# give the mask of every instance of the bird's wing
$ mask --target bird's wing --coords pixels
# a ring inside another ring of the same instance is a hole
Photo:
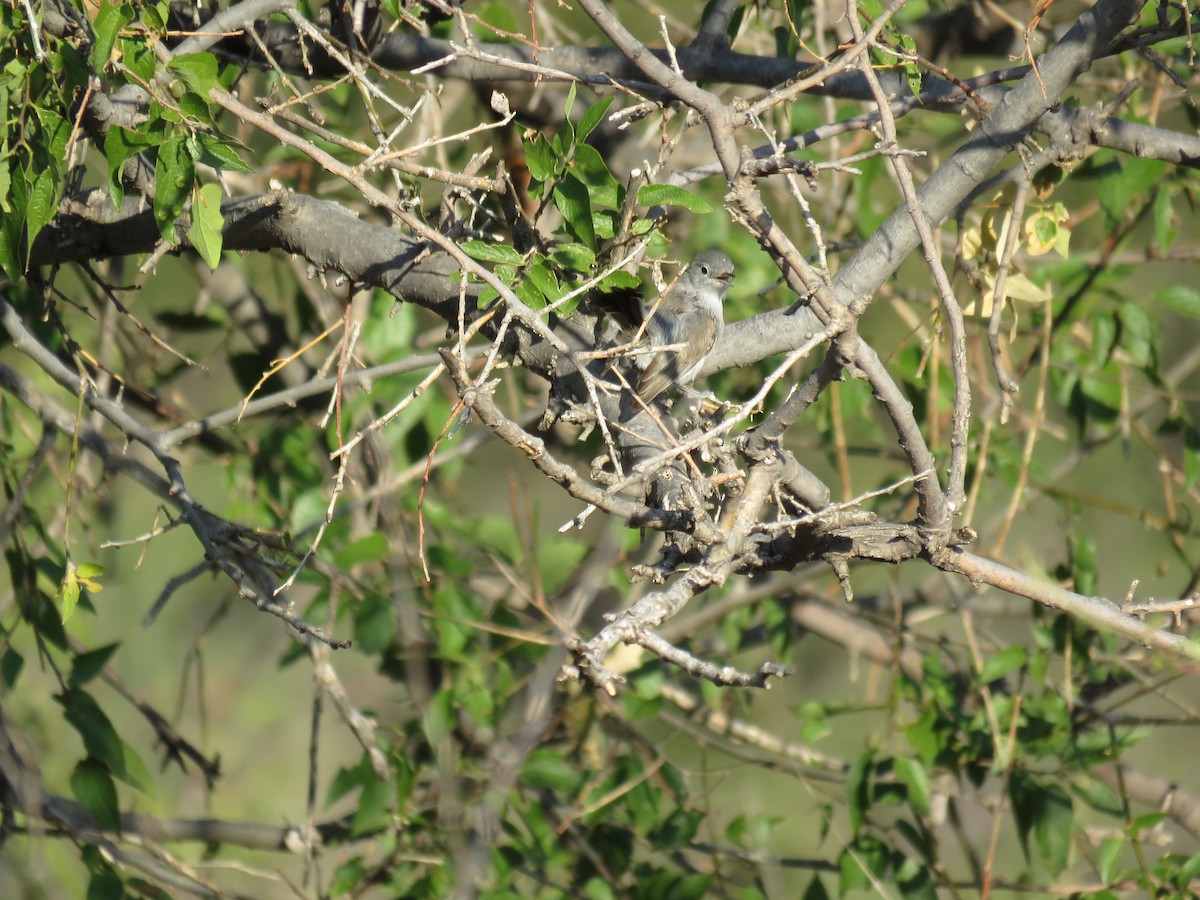
[[[694,335],[695,339],[678,351],[665,351],[654,355],[639,379],[637,391],[644,402],[649,403],[673,384],[682,380],[688,383],[696,376],[694,370],[712,348],[717,336],[718,322],[709,315],[693,310],[675,317],[655,317],[649,329],[652,343],[662,346],[683,342],[683,335]]]

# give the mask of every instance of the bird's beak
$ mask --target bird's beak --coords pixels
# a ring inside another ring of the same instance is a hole
[[[733,282],[734,274],[732,273],[723,273],[714,277],[718,280],[727,285],[729,285]]]

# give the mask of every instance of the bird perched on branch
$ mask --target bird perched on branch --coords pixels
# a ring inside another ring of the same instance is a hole
[[[708,355],[719,339],[723,330],[723,301],[733,280],[735,269],[732,259],[724,251],[712,249],[699,253],[686,268],[676,282],[650,310],[646,331],[651,346],[664,348],[653,356],[639,378],[636,391],[644,403],[649,404],[670,386],[686,394],[694,395],[690,387],[702,369]]]

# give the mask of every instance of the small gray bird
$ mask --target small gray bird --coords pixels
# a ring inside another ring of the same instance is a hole
[[[708,355],[719,339],[723,330],[722,302],[729,289],[734,276],[734,264],[729,255],[720,250],[706,250],[697,255],[655,308],[646,329],[652,348],[682,345],[678,350],[661,352],[653,356],[638,380],[637,392],[647,405],[672,385],[687,393],[702,368]]]

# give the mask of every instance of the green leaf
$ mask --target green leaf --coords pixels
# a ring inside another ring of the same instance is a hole
[[[7,689],[13,689],[23,668],[24,658],[19,652],[9,647],[0,658],[0,680]]]
[[[576,141],[581,145],[602,121],[605,114],[615,100],[615,96],[610,96],[589,107],[581,117],[576,129]]]
[[[1091,317],[1092,335],[1089,348],[1093,365],[1098,368],[1102,367],[1109,361],[1112,350],[1116,344],[1117,332],[1116,317],[1107,310],[1099,310]]]
[[[27,240],[26,251],[30,250],[38,234],[55,214],[58,200],[59,180],[57,173],[53,168],[49,168],[37,177],[30,192],[26,213]],[[23,263],[29,259],[27,254]]]
[[[23,176],[19,175],[11,181],[9,197],[10,215],[0,216],[0,263],[8,276],[15,281],[19,280],[26,268],[25,257],[21,252],[28,195],[28,187]]]
[[[1035,839],[1043,862],[1052,875],[1057,876],[1065,869],[1068,863],[1075,822],[1072,802],[1068,794],[1057,784],[1042,785],[1042,796],[1039,802],[1040,807],[1034,827]]]
[[[978,681],[982,684],[987,684],[1005,676],[1010,672],[1024,665],[1027,658],[1027,652],[1025,646],[1015,645],[1006,648],[987,660],[980,673]]]
[[[1129,828],[1130,833],[1134,835],[1139,835],[1145,831],[1155,828],[1165,821],[1166,817],[1165,813],[1159,812],[1152,812],[1137,817],[1130,823]]]
[[[364,753],[358,764],[352,767],[341,767],[335,774],[329,786],[325,802],[327,806],[334,804],[355,789],[360,787],[375,777],[369,758]]]
[[[614,209],[598,209],[593,211],[592,221],[594,233],[598,239],[605,240],[613,238],[617,227],[619,212]]]
[[[474,30],[483,40],[506,43],[512,40],[504,33],[513,34],[519,30],[519,24],[511,4],[498,0],[493,0],[479,8],[477,14],[479,23]]]
[[[645,666],[630,675],[628,715],[632,718],[644,718],[660,715],[662,694],[666,677],[660,667]],[[635,705],[634,698],[642,702]]]
[[[108,767],[109,772],[120,775],[125,772],[125,751],[122,741],[110,721],[90,695],[81,689],[70,688],[55,699],[64,707],[64,718],[79,734],[90,757]]]
[[[253,167],[244,162],[234,147],[216,135],[204,131],[197,134],[198,153],[192,153],[195,162],[222,170],[249,173],[255,171]]]
[[[1072,573],[1075,591],[1085,595],[1094,595],[1098,589],[1098,570],[1095,540],[1088,535],[1076,532],[1073,536],[1071,559]]]
[[[857,835],[872,804],[872,783],[876,767],[873,750],[867,750],[854,761],[848,774],[846,788],[851,830]]]
[[[1175,220],[1172,202],[1174,193],[1165,186],[1160,186],[1154,200],[1154,224],[1156,245],[1160,256],[1165,258],[1169,253],[1179,233]]]
[[[59,161],[64,160],[72,127],[70,122],[65,119],[54,110],[38,106],[35,110],[43,130],[46,150],[51,157],[56,168]]]
[[[1111,163],[1096,168],[1101,175],[1097,189],[1097,196],[1101,207],[1112,222],[1121,222],[1137,208],[1141,207],[1141,199],[1161,179],[1166,170],[1167,163],[1161,160],[1128,156],[1122,158],[1119,164]]]
[[[477,308],[481,309],[485,309],[495,300],[499,297],[499,293],[493,286],[487,285],[482,288],[477,300]]]
[[[121,55],[121,61],[137,79],[148,82],[155,78],[159,71],[160,64],[155,54],[149,47],[150,42],[144,36],[132,37],[119,36],[116,45],[117,52]]]
[[[398,303],[395,297],[381,290],[375,290],[371,297],[368,317],[361,340],[364,347],[379,362],[407,355],[416,336],[417,323],[415,309],[412,305]],[[405,385],[407,390],[415,387],[417,381]]]
[[[65,624],[70,618],[78,603],[81,589],[77,578],[72,568],[68,568],[59,587],[58,598],[61,611],[61,621]]]
[[[1114,881],[1118,859],[1125,842],[1121,838],[1111,837],[1103,841],[1097,855],[1097,870],[1101,883],[1110,884]]]
[[[1027,218],[1024,228],[1026,239],[1026,250],[1032,255],[1041,255],[1054,250],[1062,258],[1069,258],[1071,231],[1066,225],[1067,213],[1062,204],[1056,204],[1052,207],[1036,210]]]
[[[90,64],[77,47],[71,43],[60,43],[59,48],[59,58],[61,62],[61,70],[66,76],[63,83],[73,89],[85,88],[91,75],[92,71]]]
[[[223,243],[223,230],[224,220],[221,210],[222,191],[218,184],[210,183],[202,186],[196,194],[191,207],[191,225],[188,232],[188,240],[214,272],[220,262]]]
[[[455,707],[453,695],[450,690],[442,689],[434,697],[425,710],[422,717],[422,724],[427,739],[432,746],[436,747],[451,734],[456,724]]]
[[[901,897],[905,900],[938,900],[939,896],[931,876],[931,868],[928,864],[909,857],[899,864],[894,874],[895,879],[901,890]]]
[[[1180,865],[1176,879],[1176,883],[1181,887],[1189,884],[1200,872],[1200,853],[1194,854]]]
[[[558,538],[554,540],[541,542],[536,548],[539,572],[541,577],[544,592],[551,596],[557,594],[576,573],[577,567],[587,555],[590,547],[583,542],[562,538]]]
[[[104,567],[92,564],[85,564],[78,566],[68,559],[60,584],[57,597],[60,603],[62,622],[68,621],[77,605],[83,588],[97,594],[104,588],[95,579],[104,572]]]
[[[549,143],[544,135],[539,134],[535,139],[524,141],[525,157],[525,162],[533,179],[539,182],[545,182],[555,170],[556,156],[552,153]]]
[[[1087,405],[1087,414],[1099,421],[1110,422],[1116,418],[1122,404],[1122,392],[1120,380],[1120,370],[1116,364],[1110,363],[1096,376],[1089,375],[1080,379],[1079,389]]]
[[[314,486],[298,492],[288,513],[287,528],[292,531],[300,531],[324,519],[328,506],[328,501],[322,488]],[[299,462],[294,457],[291,462]]]
[[[1200,480],[1200,431],[1190,426],[1184,430],[1183,455],[1186,485],[1190,491]]]
[[[513,526],[512,520],[501,516],[485,515],[477,517],[474,521],[472,531],[477,545],[491,553],[497,553],[506,563],[515,564],[523,558],[519,533]]]
[[[69,687],[80,687],[99,674],[108,661],[119,647],[119,643],[113,643],[94,650],[78,654],[74,658],[71,673],[68,680]]]
[[[146,26],[152,29],[165,30],[167,26],[168,17],[164,5],[161,1],[157,3],[146,3],[142,5],[140,10],[143,22]]]
[[[529,788],[538,789],[545,788],[569,795],[577,791],[582,782],[583,775],[580,769],[567,761],[561,752],[548,748],[540,748],[529,754],[522,769],[521,783]]]
[[[527,268],[524,273],[527,280],[535,286],[547,302],[551,303],[557,300],[565,293],[554,274],[545,262],[541,261]]]
[[[943,738],[937,727],[937,713],[932,709],[927,709],[921,717],[905,728],[905,736],[914,750],[918,754],[924,765],[928,767],[933,765],[944,748]]]
[[[95,39],[89,59],[92,69],[99,71],[106,67],[119,31],[128,22],[127,7],[123,4],[115,4],[107,0],[103,0],[97,12],[93,27]]]
[[[1023,770],[1015,769],[1009,777],[1008,792],[1010,805],[1017,828],[1018,837],[1027,861],[1029,858],[1029,844],[1028,839],[1039,812],[1038,799],[1040,795],[1040,786],[1030,778]]]
[[[573,132],[570,123],[566,122],[550,139],[550,150],[557,159],[565,163],[569,162],[572,152]]]
[[[596,249],[596,234],[592,219],[592,212],[588,190],[584,183],[570,172],[561,181],[556,184],[553,191],[556,205],[575,237],[590,248]]]
[[[108,167],[108,188],[115,208],[120,208],[124,197],[124,187],[121,174],[126,160],[141,151],[157,144],[147,144],[146,137],[155,137],[161,140],[163,132],[161,128],[142,132],[134,132],[118,126],[109,127],[104,143],[104,152]]]
[[[391,821],[391,804],[392,792],[389,785],[386,781],[374,777],[363,783],[351,827],[351,836],[359,836],[386,828]]]
[[[213,121],[209,102],[200,95],[189,91],[178,99],[177,104],[185,119],[203,126],[213,126]],[[198,132],[194,132],[188,136],[188,149],[193,158],[197,158],[200,152],[198,140]]]
[[[347,569],[356,564],[364,562],[374,562],[384,559],[390,546],[387,537],[382,531],[376,531],[356,540],[339,550],[334,557],[335,563],[339,569]]]
[[[1153,301],[1179,314],[1193,318],[1200,319],[1200,291],[1189,285],[1177,282],[1163,287],[1155,291],[1151,296]]]
[[[1068,794],[1057,784],[1039,782],[1020,770],[1015,770],[1009,778],[1009,797],[1022,846],[1028,858],[1029,848],[1028,838],[1032,833],[1040,857],[1048,870],[1056,877],[1067,865],[1075,821],[1072,802]]]
[[[670,243],[662,233],[661,227],[664,223],[662,218],[649,219],[639,216],[634,218],[630,228],[632,235],[641,236],[649,235],[649,254],[654,257],[662,257],[668,254],[672,249]]]
[[[209,92],[217,84],[218,67],[216,58],[210,52],[195,52],[172,57],[167,65],[171,70],[175,71],[191,90],[205,99]]]
[[[80,579],[85,582],[94,580],[104,575],[106,571],[106,567],[102,565],[94,563],[80,563],[76,568]],[[88,589],[92,589],[90,585]]]
[[[479,240],[465,241],[459,245],[463,252],[472,258],[481,261],[519,265],[525,260],[518,252],[511,247],[504,244],[489,243]]]
[[[818,717],[805,721],[800,731],[800,737],[807,744],[812,744],[825,738],[834,733],[834,729],[826,718]]]
[[[115,785],[108,769],[99,761],[89,758],[81,761],[77,764],[70,778],[71,790],[76,799],[101,828],[116,832],[120,832],[120,816]]]
[[[590,145],[581,145],[577,149],[569,170],[587,186],[590,200],[593,206],[607,206],[616,208],[620,205],[622,192],[620,184],[611,173],[599,152]]]
[[[919,761],[910,757],[901,756],[893,759],[893,766],[896,776],[907,787],[908,801],[916,811],[923,814],[928,813],[931,789],[931,782],[927,771]]]
[[[579,890],[578,896],[585,900],[617,900],[617,895],[611,886],[598,876],[593,876]],[[604,857],[607,870],[612,871],[613,867],[607,852]]]
[[[531,281],[522,281],[513,288],[514,292],[522,301],[527,306],[532,309],[543,309],[546,305],[546,301],[542,292]]]
[[[707,214],[713,211],[710,205],[698,197],[677,186],[657,184],[643,186],[638,192],[638,203],[643,206],[680,206],[698,214]]]
[[[1158,342],[1158,330],[1155,323],[1138,302],[1131,302],[1122,303],[1118,310],[1121,326],[1120,344],[1130,356],[1134,363],[1141,368],[1147,368],[1152,365],[1156,356],[1156,349]]]
[[[9,200],[12,180],[12,172],[9,165],[0,164],[0,214],[11,215],[13,210]],[[0,138],[0,159],[10,154],[7,140]]]
[[[106,867],[102,870],[93,873],[88,882],[86,900],[126,900],[132,895],[126,891],[125,886],[119,874],[110,867]],[[154,898],[154,893],[144,894],[140,892],[135,896]],[[131,888],[136,879],[131,879]]]
[[[561,245],[551,253],[551,259],[562,267],[578,272],[590,272],[595,264],[595,252],[579,244],[570,243]]]
[[[395,605],[385,598],[369,595],[356,605],[354,612],[354,642],[359,651],[369,656],[382,653],[396,638],[398,620]]]
[[[902,67],[905,79],[914,97],[919,97],[922,85],[922,70],[916,63],[905,63]],[[915,41],[910,35],[896,31],[895,36],[902,50],[911,57],[917,50]]]
[[[151,797],[155,794],[155,784],[144,762],[129,744],[122,741],[123,755],[123,771],[113,773],[125,783]]]
[[[164,240],[173,245],[177,244],[174,223],[180,216],[195,181],[194,164],[186,149],[184,135],[174,135],[166,140],[158,149],[155,171],[154,217]]]
[[[564,105],[564,120],[568,128],[571,129],[570,121],[570,118],[577,95],[577,83],[572,81],[569,87],[567,96]],[[574,131],[571,130],[572,139],[574,141]]]
[[[713,876],[708,874],[692,874],[675,879],[666,892],[661,895],[670,900],[699,900],[710,895],[709,890]]]
[[[872,837],[863,835],[856,839],[851,846],[845,849],[839,859],[840,882],[839,886],[842,897],[852,890],[871,890],[873,881],[883,876],[886,870],[887,862],[886,850],[880,841]]]
[[[359,887],[368,874],[362,857],[356,855],[338,866],[333,873],[329,890],[330,896],[334,898],[344,896],[353,892]],[[385,6],[388,0],[384,0]]]
[[[1110,787],[1102,782],[1086,777],[1082,777],[1071,781],[1071,790],[1077,797],[1094,809],[1107,815],[1114,816],[1122,816],[1124,808],[1122,802],[1116,792]]]

